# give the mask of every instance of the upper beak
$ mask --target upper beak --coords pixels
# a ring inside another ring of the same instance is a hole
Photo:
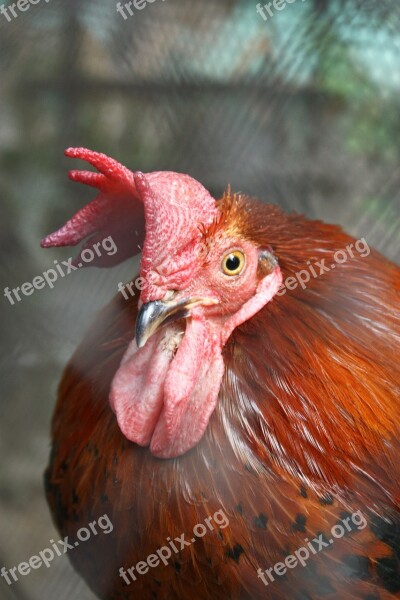
[[[185,298],[175,301],[174,300],[162,301],[156,300],[142,305],[137,316],[135,337],[138,348],[143,347],[148,339],[162,326],[182,318],[189,316],[192,309],[200,305],[205,306],[218,303],[216,299],[210,298],[204,298],[195,297],[191,298]]]

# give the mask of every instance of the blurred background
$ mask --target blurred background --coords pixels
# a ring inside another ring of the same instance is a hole
[[[62,155],[67,146],[85,146],[107,153],[135,171],[173,170],[197,177],[217,198],[227,186],[315,218],[342,224],[356,238],[362,237],[394,261],[400,260],[400,3],[388,0],[297,0],[263,20],[254,0],[158,0],[122,17],[113,0],[41,0],[24,11],[0,13],[0,87],[1,311],[2,345],[0,383],[0,565],[9,569],[49,546],[49,539],[60,539],[52,524],[44,498],[42,475],[49,454],[49,425],[62,369],[98,310],[117,292],[117,284],[134,276],[137,266],[132,260],[110,270],[90,268],[76,271],[12,305],[2,290],[22,285],[73,254],[70,250],[41,250],[38,243],[44,235],[57,228],[94,196],[91,189],[67,181],[67,169],[82,166]],[[94,599],[63,556],[9,586],[0,580],[0,598],[25,600]]]

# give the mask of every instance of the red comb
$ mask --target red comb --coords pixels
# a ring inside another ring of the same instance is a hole
[[[139,253],[143,249],[141,271],[143,275],[167,262],[168,268],[172,273],[175,267],[174,256],[179,249],[195,242],[199,235],[199,226],[213,222],[216,214],[215,201],[203,186],[188,175],[170,172],[155,172],[144,174],[138,171],[132,172],[113,159],[103,154],[83,148],[70,148],[65,151],[66,156],[86,160],[99,172],[71,170],[69,174],[70,179],[97,188],[99,193],[94,200],[80,210],[61,228],[43,239],[41,243],[42,247],[73,246],[85,240],[82,250],[89,249],[111,236],[117,250],[112,255],[104,253],[90,261],[90,266],[112,266]],[[72,264],[80,266],[80,255],[74,259]]]
[[[140,252],[144,239],[144,208],[135,185],[135,177],[142,174],[135,174],[113,159],[104,154],[92,151],[85,148],[69,148],[64,152],[67,157],[84,159],[100,172],[71,170],[69,174],[69,179],[97,188],[100,192],[95,199],[76,213],[63,227],[41,240],[41,247],[73,246],[88,238],[82,249],[91,248],[95,244],[110,236],[114,241],[118,251],[114,255],[109,255],[104,252],[101,256],[95,256],[89,266],[112,266]],[[79,256],[72,261],[76,265],[79,261]]]

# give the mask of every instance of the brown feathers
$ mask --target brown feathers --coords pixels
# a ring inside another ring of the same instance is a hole
[[[282,213],[279,209],[238,195],[227,194],[218,204],[222,217],[203,233],[207,239],[232,228],[264,248],[271,248],[286,278],[314,265],[318,276],[311,275],[307,285],[288,289],[235,331],[224,349],[225,373],[218,403],[202,442],[184,456],[171,460],[158,460],[122,436],[108,403],[109,385],[133,332],[137,308],[135,300],[116,299],[105,309],[65,371],[53,423],[53,453],[46,477],[48,499],[61,534],[71,536],[91,519],[107,513],[115,526],[112,534],[83,545],[71,552],[71,560],[100,597],[108,600],[149,599],[210,600],[251,599],[400,598],[399,440],[400,366],[400,270],[376,252],[363,256],[354,250],[355,241],[336,227]],[[159,565],[127,586],[119,574],[119,567],[128,568],[146,558],[169,539],[184,533],[190,538],[195,525],[222,508],[230,523],[225,529],[217,527],[175,555],[167,565]],[[363,529],[355,528],[301,565],[265,585],[256,571],[270,568],[316,536],[328,538],[334,525],[359,510],[369,524]],[[335,262],[335,253],[353,243],[353,255],[341,264]],[[315,265],[323,260],[330,268],[320,273]]]

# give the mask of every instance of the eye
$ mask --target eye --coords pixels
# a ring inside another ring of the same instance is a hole
[[[237,275],[241,273],[245,265],[245,256],[242,251],[238,250],[231,252],[224,257],[222,263],[222,269],[225,274],[231,276]]]

